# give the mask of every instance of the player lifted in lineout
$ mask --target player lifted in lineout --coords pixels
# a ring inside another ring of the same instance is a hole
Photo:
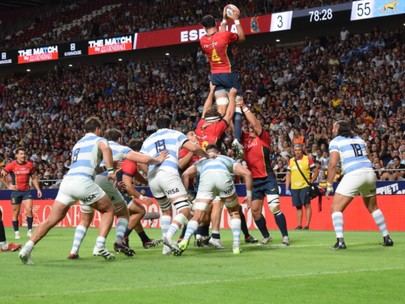
[[[211,15],[204,16],[201,22],[205,29],[207,34],[200,38],[200,46],[207,57],[210,64],[210,80],[215,87],[215,94],[218,111],[224,116],[229,99],[234,104],[237,94],[241,94],[241,89],[239,75],[234,69],[232,62],[231,44],[235,42],[241,42],[245,41],[245,35],[239,20],[240,11],[235,5],[228,5],[224,8],[223,16],[219,31],[217,28],[215,18]],[[234,146],[242,151],[242,146],[239,144],[241,137],[242,114],[240,108],[237,108],[234,117],[234,138],[235,136]],[[233,20],[236,27],[237,33],[226,31],[226,26],[229,19]]]

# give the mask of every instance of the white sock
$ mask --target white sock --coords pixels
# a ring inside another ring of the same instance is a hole
[[[233,248],[238,248],[240,247],[240,243],[241,225],[241,219],[239,218],[232,218],[230,222],[230,224],[233,236]]]
[[[198,222],[194,220],[190,220],[187,225],[186,231],[184,237],[185,240],[189,240],[192,235],[194,234],[198,227]]]
[[[34,242],[30,240],[26,242],[26,243],[21,250],[20,253],[24,255],[29,254],[32,252],[34,246]]]
[[[173,237],[177,231],[180,227],[176,223],[172,222],[168,229],[168,230],[165,235],[168,241],[171,242]]]
[[[125,218],[118,218],[116,225],[116,242],[120,244],[123,242],[123,237],[124,239],[125,232],[128,226],[128,220]]]
[[[336,235],[337,238],[343,238],[343,213],[341,212],[333,212],[332,215],[332,220],[334,228]]]
[[[375,222],[379,229],[382,234],[383,238],[384,237],[390,234],[389,233],[387,229],[385,221],[384,216],[380,209],[376,209],[372,214],[373,217]]]
[[[87,230],[87,228],[86,227],[82,225],[78,225],[75,231],[73,243],[70,253],[75,254],[77,254],[80,248],[82,242],[86,234]]]
[[[96,247],[99,249],[104,249],[105,247],[106,238],[101,236],[98,236],[96,240]]]
[[[160,219],[160,224],[163,238],[165,236],[168,230],[171,223],[171,217],[167,215],[162,215]]]

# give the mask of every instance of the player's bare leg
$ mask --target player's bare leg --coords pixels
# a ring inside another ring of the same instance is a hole
[[[179,248],[182,252],[186,250],[189,244],[191,236],[197,231],[199,225],[203,219],[207,209],[210,202],[210,200],[199,199],[194,202],[193,208],[194,212],[192,219],[188,222],[186,231],[182,240],[179,244]]]
[[[128,227],[125,233],[124,237],[127,247],[129,243],[128,239],[131,232],[135,230],[142,242],[144,248],[146,249],[158,246],[161,242],[161,240],[154,240],[149,238],[144,229],[141,222],[146,213],[146,211],[143,205],[133,200],[128,207],[129,214],[130,216],[129,220]]]
[[[176,255],[181,254],[181,252],[178,247],[177,243],[173,242],[172,237],[176,234],[177,230],[181,229],[185,225],[187,225],[188,221],[191,217],[191,210],[190,205],[191,205],[188,201],[188,197],[181,195],[182,196],[172,197],[171,200],[177,212],[172,221],[166,233],[163,237],[163,244],[170,248],[172,252]]]
[[[209,244],[218,249],[223,249],[224,247],[220,239],[220,229],[221,217],[223,208],[223,204],[222,200],[218,197],[213,200],[212,204],[211,219],[212,229],[211,233],[211,237],[209,240]]]
[[[33,221],[33,212],[32,214],[33,208],[33,203],[32,199],[26,199],[28,200],[23,200],[22,203],[23,204],[26,216],[27,226],[27,237],[31,237],[32,233]]]
[[[13,228],[15,235],[15,239],[20,239],[19,226],[19,220],[18,220],[20,212],[21,206],[20,204],[12,204],[12,213],[13,211],[12,220]]]
[[[68,257],[70,259],[78,259],[79,257],[79,252],[81,244],[93,219],[94,215],[93,209],[90,207],[88,212],[81,212],[81,220],[79,224],[75,229],[74,238],[72,246],[70,253]]]
[[[113,222],[114,216],[114,209],[110,199],[106,194],[98,201],[91,206],[100,212],[101,216],[99,228],[99,235],[96,241],[96,245],[93,251],[93,255],[99,255],[103,257],[108,260],[114,259],[114,255],[111,254],[105,247],[106,238],[111,228]]]
[[[49,231],[52,228],[60,221],[63,219],[69,209],[69,205],[65,205],[58,201],[54,201],[49,217],[42,223],[36,229],[28,242],[24,245],[19,254],[21,261],[25,264],[32,264],[31,255],[34,245],[38,243]]]
[[[113,204],[114,209],[114,213],[117,218],[116,225],[116,237],[114,245],[114,249],[116,252],[120,252],[130,257],[135,255],[135,251],[128,246],[125,240],[125,234],[128,228],[129,218],[129,212],[126,203],[123,201],[117,202]]]
[[[305,224],[304,229],[308,230],[311,222],[312,214],[312,210],[311,203],[307,203],[309,204],[305,204],[306,220],[306,226]]]
[[[241,225],[241,221],[239,213],[239,203],[236,194],[232,196],[224,199],[225,203],[225,207],[226,206],[231,217],[231,221],[230,224],[233,236],[233,253],[236,254],[240,254],[241,250],[240,249],[240,243]]]
[[[266,224],[266,220],[263,215],[262,212],[263,204],[263,200],[254,200],[252,201],[251,212],[254,220],[257,227],[261,233],[263,237],[262,241],[261,239],[261,244],[265,245],[269,243],[272,239],[267,228]]]

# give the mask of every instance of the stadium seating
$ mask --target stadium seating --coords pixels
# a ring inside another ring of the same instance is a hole
[[[230,1],[220,0],[206,0],[190,1],[160,0],[151,1],[145,0],[134,1],[126,0],[103,0],[93,1],[77,0],[70,1],[70,5],[49,5],[45,7],[29,8],[0,13],[0,44],[3,49],[9,49],[70,41],[77,41],[92,38],[147,31],[170,27],[196,24],[200,22],[202,15],[211,14],[220,18],[222,14],[222,8]],[[332,1],[286,0],[280,0],[268,1],[264,0],[252,1],[232,0],[241,10],[242,16],[251,16],[297,8],[313,7],[333,3],[348,2],[341,0]]]
[[[356,121],[359,132],[368,143],[373,164],[386,179],[404,179],[403,174],[383,175],[385,168],[394,166],[394,158],[399,155],[401,164],[405,163],[404,116],[403,76],[404,50],[400,32],[383,33],[376,30],[362,35],[352,35],[342,42],[337,36],[307,42],[301,47],[284,48],[252,45],[237,50],[237,66],[241,74],[246,102],[251,105],[266,129],[270,130],[274,149],[273,161],[277,166],[276,171],[283,175],[294,137],[304,135],[307,152],[312,154],[323,167],[327,162],[327,149],[331,134],[332,120],[342,117],[351,118]],[[163,60],[143,63],[130,62],[105,65],[84,65],[77,69],[60,68],[40,77],[30,74],[9,78],[0,84],[0,106],[2,114],[0,121],[0,140],[3,144],[0,151],[9,158],[13,157],[13,149],[19,145],[28,146],[31,157],[36,163],[41,178],[54,179],[60,178],[69,164],[71,147],[81,134],[82,121],[88,116],[96,114],[101,117],[108,127],[117,127],[124,131],[126,141],[131,137],[143,138],[156,128],[155,120],[164,113],[172,115],[174,128],[185,132],[195,127],[208,87],[208,79],[200,75],[208,75],[208,64],[200,51],[183,57],[167,56]],[[232,142],[229,133],[225,143]]]

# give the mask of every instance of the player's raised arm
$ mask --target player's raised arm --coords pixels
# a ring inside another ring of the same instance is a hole
[[[240,106],[241,107],[242,111],[249,123],[249,124],[253,129],[256,135],[260,136],[261,135],[263,130],[262,126],[260,122],[247,106],[245,104],[242,97],[238,101],[238,106]]]
[[[210,82],[210,90],[206,100],[205,100],[203,108],[202,117],[204,118],[206,113],[212,106],[214,99],[215,89],[215,85],[212,84],[212,82]]]
[[[246,39],[244,31],[241,24],[240,23],[239,19],[235,20],[236,29],[237,29],[238,38],[238,42],[244,42]]]
[[[246,187],[246,197],[247,203],[250,208],[251,205],[252,195],[253,185],[253,181],[251,171],[243,166],[243,165],[239,163],[235,163],[233,168],[234,172],[234,174],[243,177]]]
[[[231,4],[227,4],[224,8],[223,14],[225,22],[226,21],[226,17],[227,18],[233,19],[236,26],[238,37],[238,42],[244,42],[246,39],[245,34],[239,19],[240,17],[240,13],[239,9],[235,6]],[[222,26],[224,21],[221,22],[221,28]],[[225,28],[226,24],[226,22],[224,25]]]

